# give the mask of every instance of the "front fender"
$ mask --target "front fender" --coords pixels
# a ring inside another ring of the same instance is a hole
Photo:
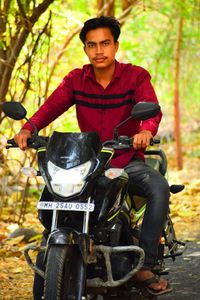
[[[53,231],[49,236],[47,244],[48,244],[48,247],[52,245],[73,245],[77,244],[78,245],[80,250],[83,257],[84,263],[88,262],[87,261],[87,257],[89,249],[89,237],[87,234],[81,233],[77,231],[72,228],[68,227],[64,227],[62,228],[58,228]]]

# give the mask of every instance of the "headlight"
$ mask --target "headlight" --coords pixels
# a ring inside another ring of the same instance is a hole
[[[66,170],[57,166],[50,161],[48,161],[47,166],[48,171],[50,176],[51,176],[51,179],[50,183],[52,188],[55,193],[64,197],[66,197],[80,192],[83,187],[85,183],[85,178],[88,174],[90,170],[91,166],[91,161],[88,161],[85,163],[76,167]]]

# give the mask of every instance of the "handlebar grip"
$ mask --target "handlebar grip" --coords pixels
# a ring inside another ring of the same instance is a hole
[[[47,137],[39,136],[35,136],[37,137],[32,137],[27,139],[27,146],[28,148],[37,149],[40,147],[45,147],[47,144],[49,138]],[[20,147],[15,143],[14,139],[11,139],[7,140],[6,150],[7,149],[11,148],[15,148]]]
[[[17,148],[18,146],[15,142],[13,138],[8,140],[7,141],[6,149],[13,148]]]
[[[118,138],[113,140],[109,140],[103,143],[103,146],[109,146],[114,149],[117,150],[122,150],[131,149],[129,148],[133,147],[133,143],[134,137],[129,138],[128,136],[118,136]],[[150,143],[151,147],[152,146],[155,144],[159,144],[160,142],[160,140],[155,138],[151,138]]]
[[[14,138],[7,140],[7,143],[10,144],[16,144],[14,140]]]
[[[19,147],[18,144],[17,145],[14,139],[14,138],[7,140],[6,150],[7,149],[11,148],[15,148]],[[33,138],[29,138],[27,141],[27,145],[28,147],[32,145],[34,141]]]
[[[150,141],[150,145],[153,146],[155,144],[160,144],[160,139],[152,138]]]

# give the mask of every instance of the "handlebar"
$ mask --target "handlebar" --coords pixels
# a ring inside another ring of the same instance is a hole
[[[127,136],[120,136],[115,140],[109,140],[103,143],[103,146],[109,146],[116,150],[123,150],[132,148],[133,144],[133,139],[135,138],[130,138]],[[155,138],[152,138],[150,142],[150,145],[153,146],[155,144],[159,144],[160,142],[160,140]]]
[[[37,149],[42,147],[46,147],[47,143],[49,139],[49,137],[39,136],[34,136],[36,137],[29,138],[27,141],[27,146],[28,148]],[[15,143],[14,139],[11,139],[7,140],[7,142],[6,149],[13,148],[18,148],[19,146]]]
[[[109,140],[103,143],[103,145],[104,147],[109,146],[116,150],[122,150],[129,149],[132,147],[133,143],[133,138],[129,138],[128,136],[120,136],[115,140]],[[27,141],[27,146],[28,148],[37,149],[42,147],[46,147],[49,137],[39,136],[34,136],[36,137],[29,138]],[[18,148],[18,146],[15,142],[14,139],[9,139],[8,141],[7,139],[7,144],[6,149],[13,148]],[[152,138],[150,142],[150,145],[159,144],[160,142],[160,140],[158,139]]]

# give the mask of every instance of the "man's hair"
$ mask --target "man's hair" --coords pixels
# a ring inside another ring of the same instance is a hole
[[[114,39],[114,42],[117,42],[118,39],[120,34],[120,23],[114,17],[106,16],[101,16],[99,17],[93,18],[86,21],[79,35],[81,41],[85,44],[86,38],[88,31],[93,30],[99,28],[105,27],[109,28],[111,32]]]

